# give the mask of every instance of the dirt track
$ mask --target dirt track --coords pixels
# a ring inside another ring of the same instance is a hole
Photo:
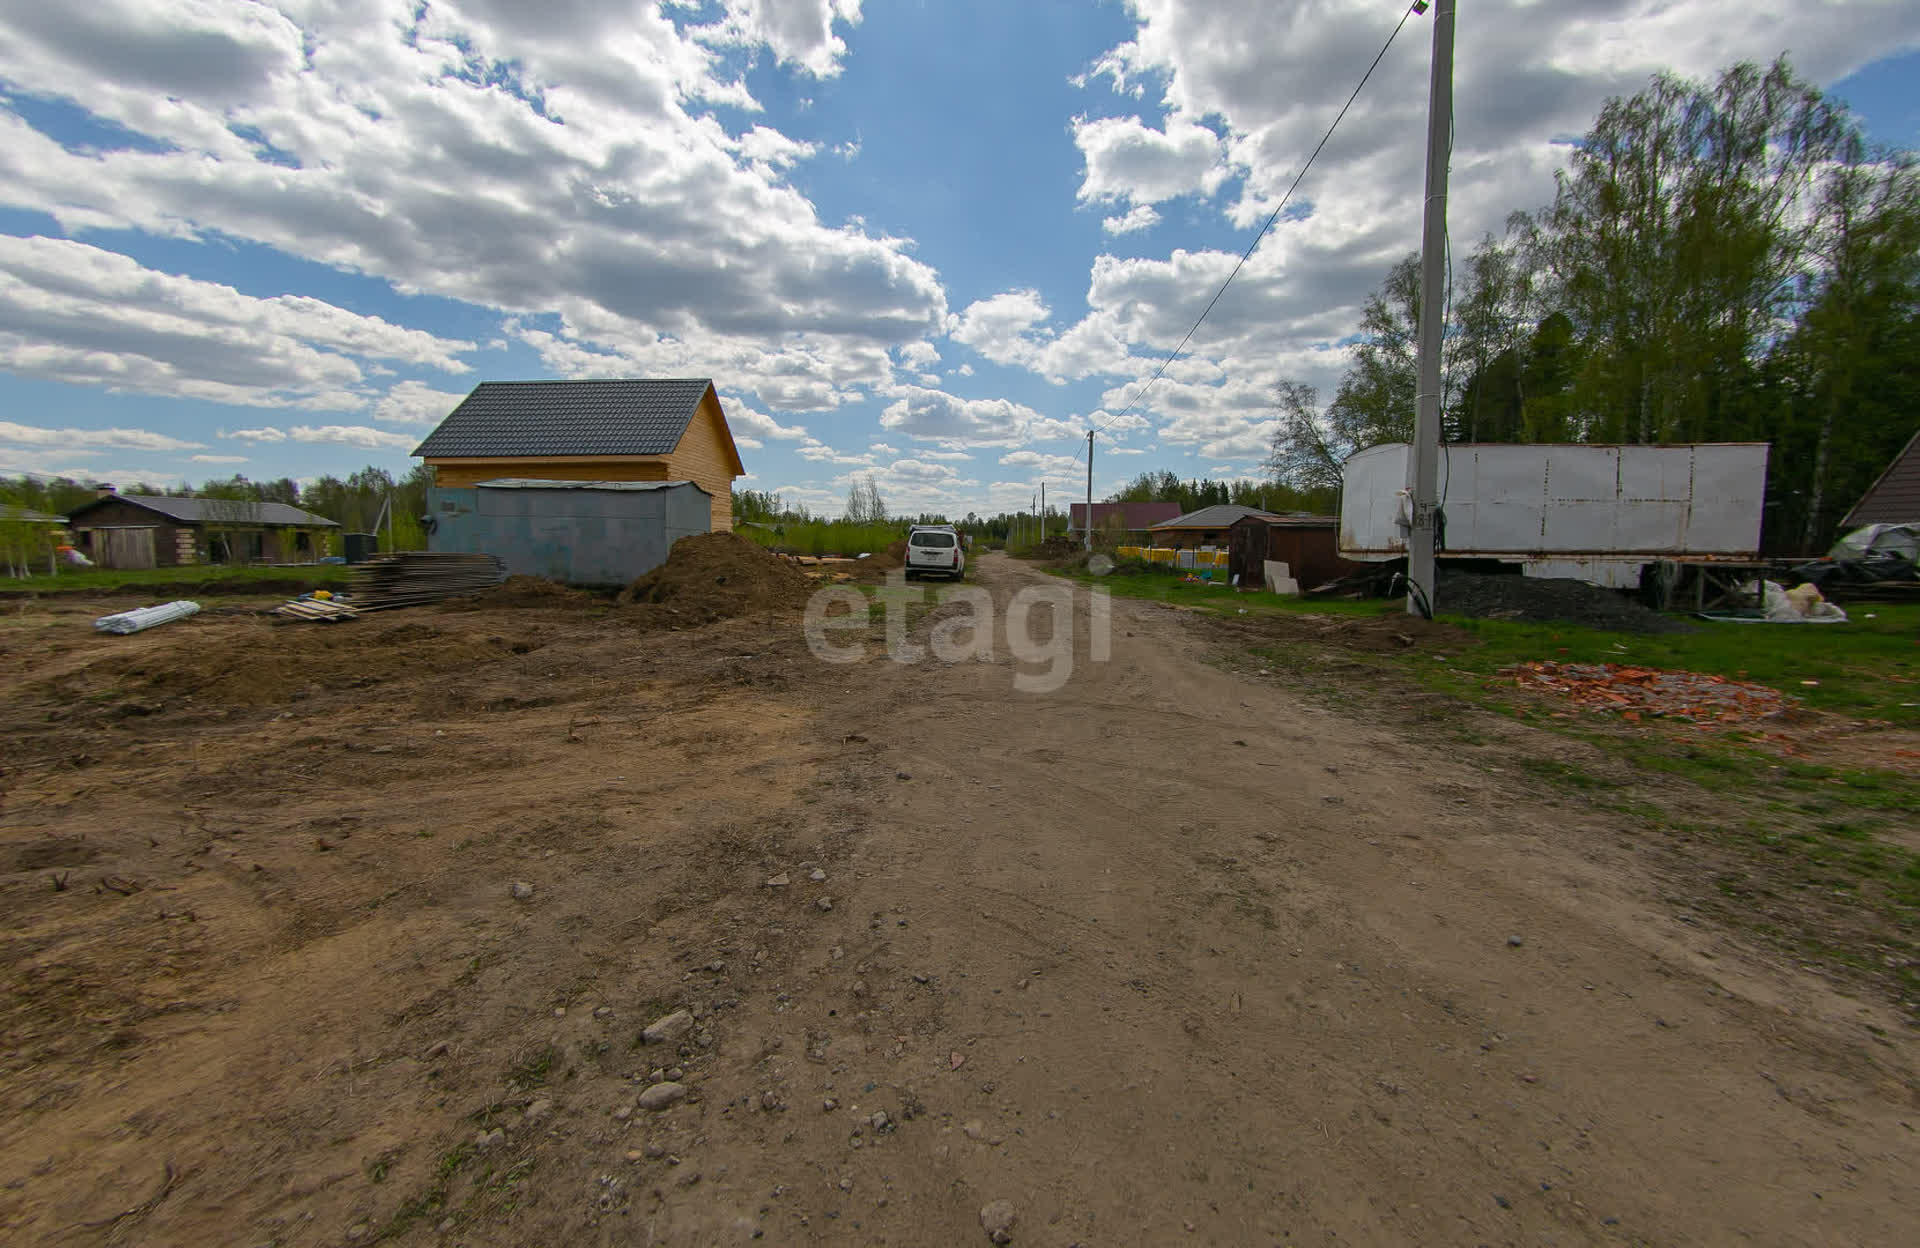
[[[1920,1240],[1913,1038],[1898,1016],[1753,952],[1668,903],[1622,827],[1365,722],[1221,670],[1180,612],[1116,601],[1109,662],[1090,662],[1081,600],[1074,679],[1051,695],[1016,693],[1006,644],[993,662],[825,665],[810,658],[792,616],[753,617],[688,632],[633,631],[612,606],[439,609],[321,629],[223,617],[96,643],[79,609],[8,618],[4,635],[6,1003],[0,1010],[0,1239],[19,1244],[431,1244],[985,1243],[980,1207],[1011,1200],[1016,1244],[1890,1244]],[[680,1067],[691,1098],[664,1111],[630,1110],[653,1070]],[[683,1004],[701,1015],[683,1044],[634,1047],[638,1028]],[[974,578],[1001,599],[1039,575],[988,556]]]

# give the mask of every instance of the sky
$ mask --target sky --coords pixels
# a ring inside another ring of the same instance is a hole
[[[551,377],[712,377],[755,487],[833,515],[854,478],[872,475],[891,510],[989,513],[1086,492],[1085,430],[1096,424],[1095,496],[1147,468],[1215,478],[1259,475],[1277,379],[1336,385],[1362,301],[1395,259],[1419,246],[1431,17],[1413,16],[1273,230],[1161,382],[1135,397],[1214,294],[1404,11],[1396,0],[92,0],[0,0],[0,470],[162,485],[230,476],[309,479],[374,464],[402,474],[414,446],[479,381]],[[1461,5],[1449,232],[1458,246],[1551,198],[1554,173],[1602,104],[1664,69],[1704,77],[1737,60],[1779,56],[1850,104],[1877,142],[1920,146],[1920,0],[1468,0]]]

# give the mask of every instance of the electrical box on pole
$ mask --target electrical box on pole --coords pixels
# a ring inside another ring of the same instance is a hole
[[[1435,558],[1439,508],[1438,487],[1441,428],[1442,352],[1447,299],[1447,198],[1452,136],[1452,73],[1456,0],[1435,0],[1419,318],[1415,433],[1411,460],[1408,595],[1408,612],[1429,615],[1435,606]]]

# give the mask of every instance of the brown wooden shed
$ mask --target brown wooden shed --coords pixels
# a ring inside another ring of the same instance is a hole
[[[151,495],[121,495],[108,489],[97,499],[67,514],[77,547],[102,568],[133,569],[211,563],[306,562],[325,554],[325,535],[340,528],[336,522],[287,504]]]
[[[1340,557],[1337,547],[1338,518],[1329,516],[1276,516],[1257,513],[1248,515],[1233,523],[1228,532],[1229,570],[1240,586],[1264,586],[1264,562],[1271,561],[1285,562],[1302,590],[1310,589],[1358,570],[1361,565]]]

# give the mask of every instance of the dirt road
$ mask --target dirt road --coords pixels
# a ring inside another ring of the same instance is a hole
[[[815,661],[791,616],[745,619],[685,633],[634,634],[603,608],[440,611],[305,632],[219,618],[98,660],[84,647],[30,664],[72,621],[17,622],[7,642],[8,807],[0,901],[11,913],[0,1113],[0,1237],[10,1243],[983,1244],[982,1206],[1011,1201],[1015,1244],[1890,1244],[1920,1239],[1913,1037],[1895,1014],[1758,954],[1669,903],[1619,823],[1221,665],[1183,613],[1114,601],[1108,657],[1094,661],[1086,595],[1078,595],[1072,679],[1052,694],[1020,693],[1005,637],[982,662]],[[988,555],[973,575],[1000,607],[1041,575]],[[684,1037],[642,1045],[638,1029],[681,1006],[697,1014]],[[222,648],[223,672],[175,678],[190,646]],[[657,1072],[688,1094],[665,1110],[635,1107]]]

